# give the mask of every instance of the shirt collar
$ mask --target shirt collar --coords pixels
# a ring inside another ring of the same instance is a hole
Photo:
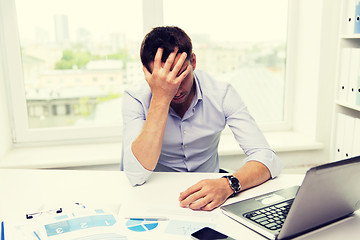
[[[196,92],[194,98],[196,98],[196,101],[194,105],[195,105],[203,99],[202,92],[198,77],[197,76],[195,71],[194,73],[194,83],[196,88]]]

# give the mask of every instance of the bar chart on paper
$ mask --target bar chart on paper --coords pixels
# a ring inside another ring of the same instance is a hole
[[[139,232],[143,232],[150,231],[156,228],[159,224],[157,221],[149,220],[138,218],[134,219],[129,219],[126,223],[127,228],[132,231]]]

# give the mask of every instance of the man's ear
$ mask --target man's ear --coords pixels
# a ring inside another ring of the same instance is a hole
[[[196,66],[196,57],[195,53],[192,53],[192,55],[190,61],[190,62],[192,66],[193,70],[195,70]]]

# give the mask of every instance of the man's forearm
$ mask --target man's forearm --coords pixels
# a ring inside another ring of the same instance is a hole
[[[250,162],[246,162],[244,166],[239,169],[238,171],[233,174],[236,178],[237,177],[240,182],[241,186],[241,190],[245,190],[261,184],[266,181],[270,179],[271,175],[269,169],[263,164],[257,161],[248,161]]]
[[[131,148],[134,155],[144,168],[151,171],[155,168],[160,155],[162,146],[163,140],[166,124],[169,108],[169,103],[162,101],[157,101],[154,97],[151,101],[149,110],[146,121],[140,134],[134,141]]]

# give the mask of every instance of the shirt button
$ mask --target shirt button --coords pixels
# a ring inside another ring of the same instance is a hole
[[[185,129],[183,132],[185,135],[187,133]]]

